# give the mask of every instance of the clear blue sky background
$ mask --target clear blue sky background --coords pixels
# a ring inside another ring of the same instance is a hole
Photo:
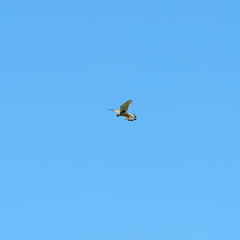
[[[240,32],[240,2],[236,0],[171,1],[45,1],[0,1],[1,36],[0,41],[0,177],[0,240],[73,240],[77,239],[88,240],[240,240],[240,202],[239,177],[240,115],[239,107],[240,99]],[[138,116],[137,122],[129,122],[115,116],[114,112],[107,111],[107,108],[117,108],[128,99],[134,100],[129,109]]]

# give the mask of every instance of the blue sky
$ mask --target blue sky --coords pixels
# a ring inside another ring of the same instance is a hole
[[[0,238],[6,240],[61,240],[65,239],[104,240],[157,240],[161,239],[168,240],[240,240],[240,194],[239,190],[240,130],[239,94],[240,32],[239,1],[48,1],[4,1],[0,2],[0,24],[1,28],[0,49],[0,110],[0,190]],[[134,123],[117,117],[106,108],[116,108],[129,99],[133,100],[129,110],[139,117]]]

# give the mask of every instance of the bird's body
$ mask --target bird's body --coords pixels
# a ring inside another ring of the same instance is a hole
[[[137,119],[136,115],[132,113],[127,113],[129,105],[131,104],[132,100],[128,100],[128,101],[124,103],[124,104],[120,106],[120,110],[112,109],[108,109],[108,110],[117,112],[117,116],[116,114],[117,117],[122,116],[124,116],[126,120],[131,121],[133,121]]]

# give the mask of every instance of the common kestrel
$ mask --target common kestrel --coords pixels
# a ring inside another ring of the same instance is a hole
[[[120,106],[120,110],[110,109],[107,110],[118,112],[117,113],[116,117],[117,115],[117,117],[121,116],[125,116],[125,119],[129,121],[133,121],[138,119],[137,118],[135,114],[131,113],[127,113],[130,103],[131,105],[132,100],[128,100],[128,101],[124,103],[124,104]]]

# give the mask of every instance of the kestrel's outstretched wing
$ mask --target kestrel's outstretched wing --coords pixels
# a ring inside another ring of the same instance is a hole
[[[125,118],[126,120],[131,121],[137,120],[137,118],[135,114],[131,113],[126,113]]]
[[[127,112],[130,104],[131,104],[132,100],[128,100],[128,101],[124,103],[124,104],[120,106],[120,111],[123,112]]]

